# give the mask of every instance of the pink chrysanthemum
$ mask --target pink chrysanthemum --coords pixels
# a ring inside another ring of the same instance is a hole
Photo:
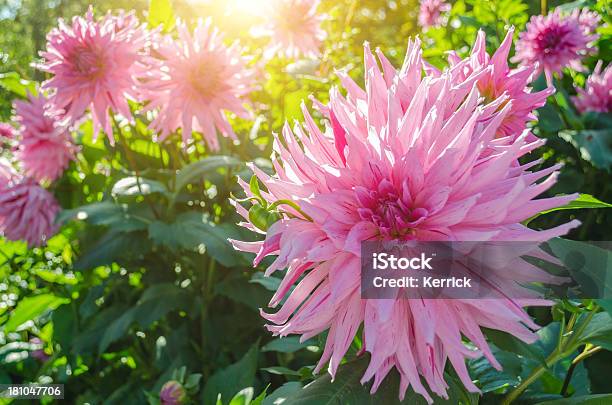
[[[223,44],[222,36],[217,29],[212,27],[209,18],[204,22],[199,20],[192,36],[184,22],[177,21],[178,41],[167,35],[160,39],[155,52],[158,57],[149,59],[148,75],[141,88],[141,97],[149,102],[146,110],[157,110],[157,115],[150,125],[152,129],[161,133],[162,140],[181,128],[184,142],[192,138],[192,129],[201,132],[211,149],[218,150],[219,146],[216,130],[233,139],[237,138],[223,111],[228,111],[244,118],[250,117],[243,105],[245,96],[251,89],[250,79],[252,72],[245,67],[246,61],[240,54],[240,49],[237,42],[228,47]]]
[[[560,9],[556,9],[546,16],[539,15],[531,17],[525,31],[520,33],[516,48],[516,54],[514,59],[524,65],[531,66],[536,65],[545,73],[548,83],[552,83],[552,77],[554,73],[561,73],[563,68],[570,67],[581,72],[583,68],[581,61],[583,57],[596,51],[593,43],[599,38],[595,31],[600,18],[596,13],[585,10],[575,10],[571,15],[562,15]]]
[[[268,5],[264,14],[269,22],[261,29],[261,33],[271,37],[271,44],[267,49],[264,56],[270,58],[279,54],[289,58],[297,58],[301,55],[314,58],[320,55],[320,47],[322,42],[326,37],[326,33],[321,27],[324,16],[316,11],[320,0],[273,0]]]
[[[573,100],[578,110],[583,113],[588,111],[601,112],[612,112],[612,65],[608,65],[605,70],[601,72],[603,62],[599,60],[593,73],[588,77],[585,88],[575,88],[578,94]]]
[[[60,177],[69,164],[70,160],[74,159],[75,147],[71,139],[70,134],[66,126],[60,123],[62,116],[47,105],[48,99],[41,94],[37,97],[30,95],[28,101],[19,101],[15,102],[17,121],[21,123],[21,136],[17,156],[21,162],[26,175],[40,181],[53,181]]]
[[[480,355],[463,345],[462,336],[466,336],[495,367],[501,367],[491,353],[480,327],[499,329],[530,343],[537,338],[531,329],[538,328],[520,307],[533,303],[522,300],[364,300],[360,294],[360,242],[368,240],[456,240],[473,241],[508,240],[537,242],[561,235],[579,224],[575,221],[544,231],[530,230],[520,222],[543,210],[566,204],[577,195],[542,199],[533,199],[555,183],[558,166],[538,171],[528,170],[539,162],[521,165],[516,160],[543,144],[543,140],[528,142],[528,132],[510,139],[495,138],[499,127],[513,108],[506,95],[482,106],[477,81],[484,73],[478,72],[461,81],[448,70],[437,77],[423,76],[420,42],[410,42],[404,65],[397,71],[379,51],[383,74],[366,44],[365,59],[365,91],[344,73],[339,77],[348,95],[344,98],[337,89],[331,89],[329,105],[315,104],[329,122],[322,133],[304,106],[305,124],[283,128],[283,137],[274,143],[276,175],[270,176],[252,165],[253,172],[268,189],[261,194],[269,203],[282,202],[283,216],[266,230],[264,242],[231,241],[238,250],[256,253],[255,265],[268,255],[278,256],[265,273],[287,269],[282,283],[269,304],[282,307],[275,314],[261,313],[272,324],[267,327],[276,335],[298,334],[305,340],[328,330],[325,348],[316,370],[329,362],[329,371],[333,376],[358,330],[362,327],[364,349],[372,355],[362,383],[374,377],[373,392],[394,366],[401,376],[400,398],[410,386],[431,402],[431,396],[422,381],[436,394],[445,397],[448,386],[442,376],[448,359],[469,391],[478,391],[466,370],[465,359]],[[236,204],[237,211],[249,222],[247,209]],[[253,197],[248,184],[239,181],[249,197]],[[262,233],[251,222],[242,225]]]
[[[534,110],[543,106],[548,96],[554,93],[555,89],[551,86],[543,91],[532,93],[529,84],[537,69],[535,65],[521,67],[516,69],[510,69],[507,61],[511,46],[514,29],[511,28],[500,46],[490,58],[486,51],[486,39],[484,31],[480,30],[470,55],[466,60],[462,60],[454,51],[449,54],[449,63],[452,73],[464,80],[475,72],[486,70],[485,74],[478,79],[478,88],[481,95],[485,97],[486,101],[492,101],[505,94],[513,106],[499,127],[499,133],[503,136],[519,136],[526,127],[526,122],[535,120]]]
[[[418,17],[419,25],[424,28],[435,27],[440,25],[442,21],[442,14],[451,11],[451,5],[447,3],[442,0],[421,0],[420,5],[419,15]]]
[[[31,179],[25,179],[13,174],[8,182],[0,182],[0,231],[8,240],[25,240],[29,246],[40,246],[57,231],[55,220],[60,208],[54,196]]]
[[[38,67],[54,76],[42,86],[55,92],[51,100],[56,109],[64,109],[68,121],[73,122],[79,119],[89,107],[92,115],[94,131],[96,136],[102,128],[113,144],[114,142],[111,121],[109,117],[109,109],[131,120],[132,116],[127,100],[136,98],[137,79],[142,73],[141,61],[148,37],[147,31],[134,15],[121,12],[116,16],[108,14],[96,22],[91,8],[84,18],[79,16],[73,18],[71,26],[61,20],[58,28],[53,29],[47,36],[47,50],[40,54],[45,60]]]
[[[14,138],[15,134],[15,130],[13,126],[7,123],[0,123],[0,138],[4,138],[4,140],[10,140]]]

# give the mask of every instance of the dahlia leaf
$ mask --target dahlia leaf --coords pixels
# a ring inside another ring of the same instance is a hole
[[[29,320],[32,320],[37,318],[48,310],[52,310],[69,301],[68,299],[51,294],[39,294],[39,295],[23,298],[17,305],[15,309],[11,311],[11,315],[3,328],[4,333],[14,332],[18,327]]]
[[[193,181],[222,167],[231,167],[238,166],[242,163],[238,159],[228,156],[211,156],[190,164],[189,164],[181,169],[177,174],[175,180],[175,185],[173,198],[173,202],[183,188]]]
[[[582,158],[598,168],[610,171],[612,170],[612,129],[574,131],[570,130],[558,133],[560,137],[574,146],[580,153]]]
[[[36,83],[28,80],[22,79],[18,73],[14,72],[8,72],[0,74],[0,86],[6,90],[11,92],[23,98],[26,98],[30,94],[34,95],[37,94],[37,90]]]
[[[253,345],[248,351],[239,361],[213,374],[207,381],[202,394],[202,402],[206,404],[216,403],[218,395],[220,395],[222,403],[226,403],[243,388],[252,386],[254,381],[255,375],[257,369],[258,349],[257,345]]]
[[[604,349],[612,351],[612,315],[607,312],[602,312],[595,314],[585,329],[580,339],[581,342],[603,347]]]
[[[148,195],[154,193],[166,194],[167,190],[166,186],[158,181],[134,176],[130,176],[117,181],[113,187],[111,192],[113,196],[127,196]]]
[[[595,394],[593,395],[575,396],[567,398],[560,399],[549,401],[541,402],[537,405],[601,405],[605,404],[612,403],[612,394]]]
[[[532,221],[536,218],[542,215],[561,210],[580,209],[610,208],[612,208],[612,204],[604,202],[588,194],[580,194],[578,198],[565,205],[547,210],[541,212],[525,221],[524,224],[527,224]]]

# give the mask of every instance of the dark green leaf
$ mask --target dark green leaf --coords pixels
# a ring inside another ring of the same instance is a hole
[[[263,352],[267,352],[272,351],[286,353],[292,353],[305,348],[309,346],[315,346],[315,342],[312,340],[308,340],[300,344],[300,337],[296,336],[288,336],[286,337],[276,338],[262,347],[261,350]]]
[[[608,128],[609,129],[593,130],[571,131],[564,131],[559,133],[560,137],[571,144],[580,151],[581,156],[584,160],[588,161],[598,168],[610,171],[612,167],[612,129]]]
[[[541,402],[537,405],[608,405],[612,403],[612,394],[597,394],[595,395],[589,395],[566,398],[543,402]]]
[[[211,156],[190,164],[184,167],[177,173],[175,181],[175,199],[178,194],[187,184],[209,173],[211,173],[222,167],[229,167],[241,165],[241,162],[235,158],[228,156]]]
[[[226,368],[218,371],[209,378],[204,388],[203,395],[203,403],[208,404],[212,404],[216,402],[218,394],[221,394],[223,403],[228,403],[231,398],[243,388],[252,386],[257,367],[258,350],[257,346],[253,346],[237,363],[233,364]]]

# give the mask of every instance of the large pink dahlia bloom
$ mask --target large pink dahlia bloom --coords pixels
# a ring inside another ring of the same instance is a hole
[[[512,107],[500,125],[498,131],[502,136],[520,135],[528,122],[537,119],[532,111],[543,106],[548,96],[554,93],[555,89],[551,86],[539,92],[532,93],[529,84],[538,67],[534,65],[526,66],[511,70],[508,64],[508,57],[512,44],[513,28],[511,28],[500,46],[491,57],[486,51],[486,39],[484,31],[480,30],[470,55],[466,60],[462,60],[454,51],[449,54],[449,64],[453,73],[463,80],[475,72],[486,71],[480,78],[477,83],[480,93],[488,101],[492,101],[504,95],[508,95],[508,101],[512,102]]]
[[[61,210],[53,195],[31,179],[25,179],[12,173],[8,181],[1,181],[4,168],[0,167],[0,231],[8,240],[24,240],[31,246],[39,246],[56,233],[57,229],[55,222],[56,215]]]
[[[223,44],[223,38],[219,31],[211,26],[211,20],[199,21],[192,35],[184,22],[177,21],[178,39],[167,36],[161,38],[155,49],[156,58],[149,58],[148,75],[141,88],[141,98],[149,101],[146,110],[156,110],[157,114],[151,125],[152,129],[161,133],[160,139],[164,139],[181,127],[184,142],[192,138],[192,130],[201,132],[211,149],[218,150],[217,129],[225,136],[237,139],[225,115],[225,110],[247,119],[250,115],[243,105],[245,95],[251,91],[251,71],[245,67],[246,61],[240,54],[240,49],[237,42],[228,47]]]
[[[573,100],[578,110],[583,113],[588,111],[601,112],[612,112],[612,65],[608,65],[604,71],[601,71],[604,62],[599,61],[593,73],[588,77],[585,88],[576,88],[577,96]]]
[[[265,273],[286,269],[285,276],[269,305],[282,307],[276,313],[261,313],[270,323],[268,329],[277,335],[299,334],[303,340],[328,331],[325,349],[316,370],[328,363],[332,377],[360,327],[365,350],[372,355],[362,383],[374,378],[373,392],[394,366],[401,376],[400,398],[409,386],[431,402],[431,396],[422,381],[436,394],[445,398],[448,386],[442,375],[448,359],[469,391],[478,391],[468,374],[464,359],[484,354],[495,367],[500,367],[487,344],[480,327],[499,329],[530,343],[536,340],[535,325],[521,307],[534,302],[523,300],[365,300],[360,295],[360,242],[374,240],[545,241],[579,225],[574,221],[549,230],[535,231],[520,222],[543,210],[565,204],[577,196],[534,199],[555,183],[558,166],[531,172],[537,162],[520,165],[516,160],[543,144],[542,140],[529,141],[527,130],[518,136],[495,138],[500,126],[514,106],[506,95],[482,105],[477,82],[485,73],[477,71],[463,80],[448,70],[438,76],[424,76],[419,40],[410,43],[403,66],[398,70],[378,51],[383,73],[366,44],[365,55],[365,91],[344,73],[339,76],[347,96],[332,88],[328,105],[316,104],[328,121],[323,133],[304,106],[304,124],[296,124],[293,131],[287,124],[274,145],[276,175],[270,176],[252,165],[253,172],[268,189],[261,194],[269,203],[286,199],[299,207],[299,211],[283,202],[283,216],[266,230],[264,242],[231,241],[237,249],[256,254],[255,265],[268,255],[277,256]],[[465,335],[480,351],[471,351],[461,342]],[[246,208],[235,205],[239,213],[249,222]],[[252,196],[248,183],[240,182],[248,196]],[[245,227],[263,232],[247,221]]]
[[[420,26],[424,28],[434,27],[440,25],[442,21],[442,14],[451,11],[451,5],[443,0],[420,0],[420,6],[418,20]]]
[[[79,119],[89,107],[91,111],[95,135],[103,128],[112,144],[114,141],[112,127],[109,115],[110,110],[129,119],[133,118],[127,100],[136,99],[137,78],[142,74],[141,59],[148,40],[148,34],[145,28],[132,13],[128,14],[121,12],[116,16],[109,14],[96,21],[90,8],[85,17],[78,16],[74,17],[70,26],[61,20],[58,28],[53,29],[47,36],[47,49],[40,55],[45,59],[38,67],[53,76],[42,87],[55,91],[51,100],[57,109],[64,109],[68,121],[73,122]]]
[[[28,101],[16,101],[15,106],[17,120],[21,125],[21,137],[17,157],[21,162],[26,175],[40,181],[48,180],[53,181],[60,177],[72,159],[74,159],[75,147],[71,139],[70,134],[66,126],[61,124],[62,115],[50,107],[47,103],[47,99],[44,95],[34,96],[30,95]]]
[[[516,47],[515,60],[524,65],[538,65],[540,70],[544,72],[549,83],[552,83],[552,77],[554,73],[561,73],[563,68],[570,67],[579,71],[584,70],[581,61],[583,57],[596,51],[593,44],[599,38],[595,31],[600,18],[596,13],[586,10],[576,10],[568,15],[563,15],[558,8],[546,16],[539,15],[532,16],[524,32],[521,32]]]
[[[320,55],[320,47],[322,42],[326,37],[326,33],[321,27],[324,16],[316,11],[320,0],[274,0],[269,3],[265,13],[268,23],[261,29],[262,33],[271,37],[271,43],[264,56],[268,58],[281,54],[288,58],[297,58],[302,55],[308,57],[316,57]]]

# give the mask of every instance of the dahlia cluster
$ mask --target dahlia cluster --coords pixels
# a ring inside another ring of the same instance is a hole
[[[442,24],[443,18],[443,14],[449,12],[452,8],[450,4],[441,0],[421,0],[420,5],[418,20],[419,25],[425,29],[438,26]]]
[[[538,15],[532,16],[524,31],[520,35],[516,47],[515,60],[526,66],[538,66],[540,71],[545,73],[548,83],[552,83],[553,74],[560,74],[566,66],[581,72],[584,68],[580,60],[587,55],[593,54],[597,50],[594,43],[600,36],[595,32],[600,19],[599,15],[586,9],[580,10],[576,9],[570,14],[563,14],[559,9],[555,10],[546,16]]]
[[[290,58],[298,58],[300,55],[313,58],[320,55],[320,45],[326,37],[326,33],[321,27],[324,16],[316,11],[320,0],[272,0],[266,4],[263,14],[266,18],[266,24],[258,29],[259,33],[270,37],[270,43],[263,56],[269,58],[280,55]]]
[[[573,100],[578,110],[583,113],[590,111],[603,113],[612,112],[612,65],[608,65],[602,72],[603,61],[599,61],[596,66],[592,74],[588,77],[585,88],[576,88],[577,96]]]
[[[446,363],[450,362],[469,391],[478,391],[467,371],[464,359],[484,355],[496,368],[500,368],[480,329],[484,327],[508,332],[526,342],[536,341],[535,325],[522,307],[534,301],[505,299],[477,300],[369,300],[360,298],[360,244],[364,241],[408,240],[431,241],[524,241],[541,242],[564,234],[579,224],[576,220],[551,229],[536,231],[520,223],[540,211],[567,204],[577,195],[535,199],[555,183],[559,166],[536,170],[539,161],[523,164],[517,160],[545,143],[531,135],[525,124],[553,89],[533,94],[527,85],[534,68],[509,69],[506,61],[511,43],[511,32],[491,58],[486,52],[484,33],[480,33],[470,56],[464,59],[451,54],[449,67],[443,71],[432,69],[423,61],[420,40],[410,40],[402,68],[396,69],[378,48],[377,59],[365,44],[365,88],[358,86],[345,71],[338,74],[344,90],[331,88],[328,105],[315,101],[315,107],[326,120],[323,132],[303,105],[304,122],[284,127],[281,136],[275,136],[273,163],[276,173],[270,176],[253,165],[251,170],[266,188],[254,193],[248,183],[240,182],[251,202],[267,207],[278,207],[269,226],[236,202],[236,210],[246,219],[242,226],[266,236],[262,242],[232,241],[236,249],[256,254],[255,265],[269,255],[276,257],[265,273],[285,270],[283,279],[269,306],[281,308],[275,313],[262,313],[274,335],[298,334],[304,340],[327,331],[326,345],[316,370],[327,364],[332,377],[356,334],[361,330],[364,351],[371,353],[370,364],[362,378],[362,383],[374,379],[371,391],[375,391],[393,367],[400,373],[400,399],[409,387],[432,403],[431,392],[446,398],[448,386],[443,377]],[[461,339],[466,336],[478,350],[468,349]],[[529,272],[533,268],[519,267],[510,271]]]

